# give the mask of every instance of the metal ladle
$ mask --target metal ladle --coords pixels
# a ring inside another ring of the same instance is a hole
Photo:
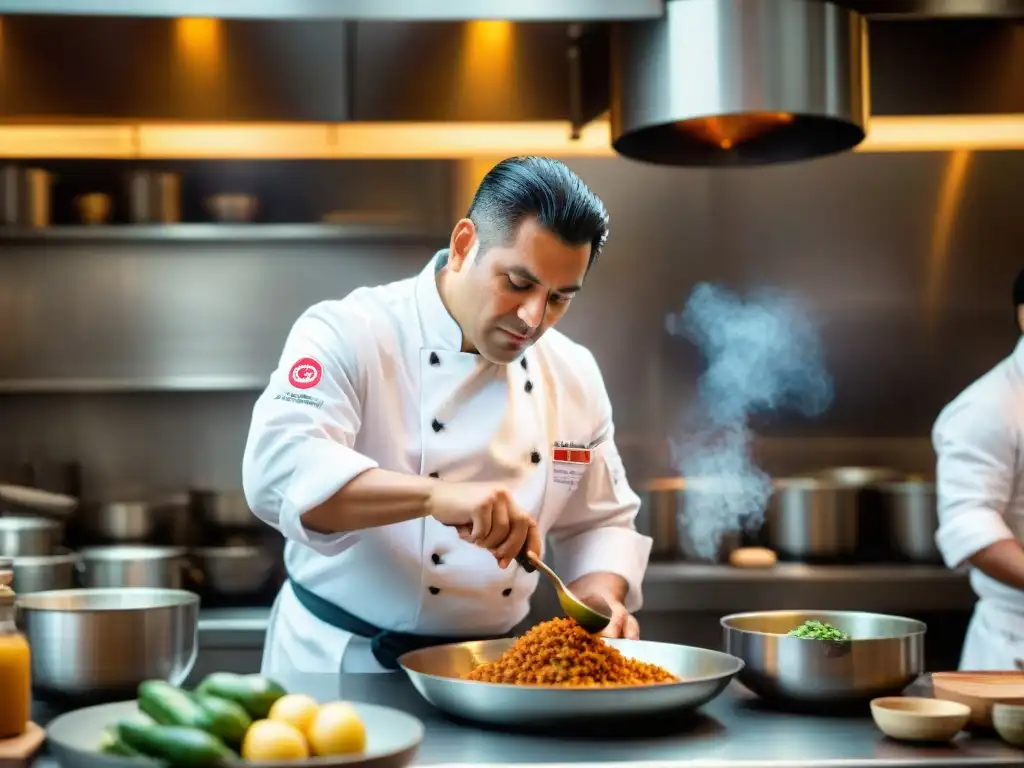
[[[590,634],[598,634],[606,628],[611,621],[611,608],[600,598],[592,598],[591,605],[584,603],[569,590],[553,570],[548,567],[540,558],[524,549],[516,559],[526,572],[531,573],[538,569],[550,580],[554,587],[563,612],[569,618],[573,619]]]

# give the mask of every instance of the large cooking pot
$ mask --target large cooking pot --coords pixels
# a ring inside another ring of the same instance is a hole
[[[902,482],[887,483],[881,486],[884,519],[887,527],[886,539],[896,557],[915,563],[928,564],[942,564],[942,558],[935,541],[939,523],[938,519],[935,483],[921,480],[909,480]]]
[[[33,556],[21,556],[13,558],[13,569],[14,575],[12,587],[17,594],[21,595],[44,591],[73,588],[76,584],[76,573],[79,556],[73,552],[60,552],[62,553]]]
[[[777,552],[781,559],[808,562],[838,562],[854,560],[857,554],[859,538],[858,492],[856,488],[812,478],[790,478],[778,480],[765,519],[764,535],[767,546]]]
[[[877,561],[887,556],[885,519],[881,501],[882,485],[903,479],[903,474],[897,470],[881,467],[844,466],[824,469],[805,476],[778,480],[766,517],[765,536],[767,545],[777,551],[781,559],[824,563]]]
[[[43,701],[87,703],[135,698],[138,684],[145,680],[158,678],[179,686],[185,681],[197,658],[199,597],[191,592],[165,589],[75,589],[41,592],[18,597],[18,620],[31,646],[33,695]]]
[[[652,553],[660,558],[675,559],[681,557],[686,560],[698,562],[727,562],[731,552],[743,544],[743,536],[740,531],[727,529],[720,532],[720,541],[716,552],[711,556],[707,555],[696,535],[708,536],[715,534],[688,517],[693,512],[695,503],[706,503],[719,507],[729,503],[729,496],[736,493],[729,482],[713,478],[664,477],[650,480],[641,487],[641,507],[637,517],[637,530],[654,538]],[[731,521],[740,526],[741,521]]]
[[[62,542],[63,534],[63,525],[58,521],[42,517],[13,516],[0,518],[0,556],[9,557],[47,555],[55,552]]]
[[[99,588],[155,588],[180,589],[184,586],[188,569],[187,550],[182,547],[165,547],[138,545],[122,545],[118,546],[101,546],[85,548],[80,551],[80,582],[84,587]]]

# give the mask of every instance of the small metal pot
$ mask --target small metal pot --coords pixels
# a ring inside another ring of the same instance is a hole
[[[17,557],[13,559],[14,578],[12,587],[19,596],[36,592],[62,589],[70,589],[75,586],[77,566],[80,557],[74,552],[57,553],[59,554]]]
[[[243,491],[226,491],[192,490],[189,495],[192,513],[205,523],[219,528],[230,529],[250,529],[260,527],[263,523],[250,509]]]
[[[0,556],[12,557],[46,555],[54,553],[63,541],[63,525],[59,522],[48,518],[12,516],[0,518]]]
[[[47,227],[51,224],[52,193],[55,177],[52,173],[40,168],[23,168],[16,166],[5,166],[0,171],[0,224],[36,228]]]
[[[766,517],[765,533],[767,546],[774,550],[784,559],[813,562],[820,561],[844,561],[856,558],[859,539],[859,512],[857,488],[810,478],[793,478],[777,481]]]
[[[935,541],[939,523],[938,519],[935,483],[914,480],[881,485],[881,493],[887,530],[886,538],[896,556],[914,563],[929,564],[941,564],[942,558]]]
[[[189,564],[186,556],[187,550],[181,547],[163,547],[134,545],[88,547],[80,551],[80,581],[84,587],[125,588],[136,588],[143,587],[177,589],[183,588]]]
[[[192,568],[190,574],[204,592],[214,595],[232,597],[252,595],[260,592],[277,573],[277,561],[271,553],[259,546],[224,546],[199,548],[191,551]]]
[[[169,543],[180,546],[186,542],[180,540],[182,523],[187,517],[188,507],[186,499],[163,499],[154,501],[116,501],[99,504],[83,510],[84,527],[89,536],[97,541],[117,543]]]
[[[181,220],[180,201],[180,177],[174,173],[143,170],[132,171],[128,176],[129,217],[134,224],[165,224],[176,223]]]
[[[676,559],[679,555],[679,541],[677,515],[682,506],[681,493],[685,486],[685,481],[680,477],[653,478],[641,487],[640,492],[641,505],[636,518],[636,528],[639,533],[649,536],[653,539],[651,556],[660,559]]]
[[[204,199],[204,205],[217,221],[224,222],[250,222],[255,219],[258,208],[258,201],[255,196],[244,194],[218,194]]]

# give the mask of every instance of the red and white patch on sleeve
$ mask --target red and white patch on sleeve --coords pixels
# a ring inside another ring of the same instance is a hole
[[[323,370],[321,363],[313,357],[303,357],[296,362],[291,368],[288,375],[288,381],[293,387],[303,390],[313,388],[322,380]]]

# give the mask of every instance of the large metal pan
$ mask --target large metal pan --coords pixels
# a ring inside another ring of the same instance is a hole
[[[742,659],[745,665],[738,675],[739,681],[764,700],[794,704],[851,703],[900,693],[923,673],[925,664],[924,643],[926,624],[913,619],[874,613],[808,610],[804,611],[772,611],[734,614],[721,619],[726,651]],[[825,641],[788,637],[787,633],[809,620],[827,622],[851,635],[850,641]]]
[[[685,681],[680,683],[639,686],[569,688],[486,683],[465,680],[461,677],[481,664],[493,662],[514,643],[513,638],[436,646],[404,654],[398,661],[419,693],[431,704],[446,713],[469,720],[499,726],[549,726],[603,718],[625,718],[694,710],[718,696],[743,666],[743,662],[734,656],[702,648],[645,641],[610,639],[605,641],[628,657],[659,665]]]

